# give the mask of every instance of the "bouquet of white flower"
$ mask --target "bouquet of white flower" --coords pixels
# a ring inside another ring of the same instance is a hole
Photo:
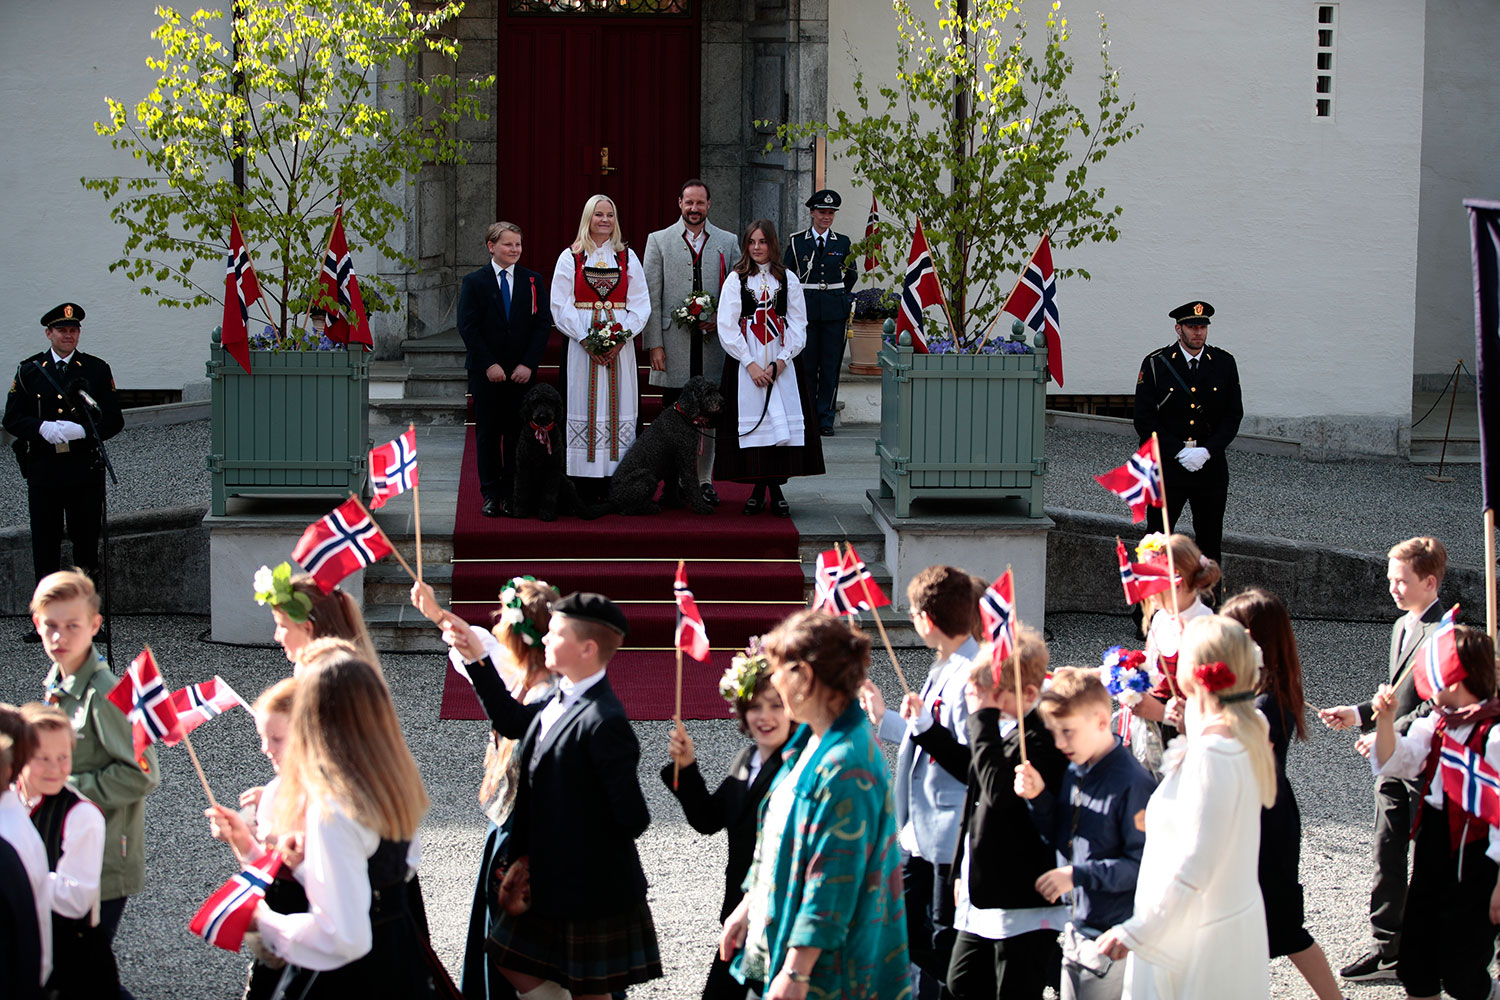
[[[716,297],[711,293],[704,291],[691,294],[677,307],[672,311],[671,316],[675,324],[689,330],[700,330],[706,334],[712,331],[712,324],[716,311]]]

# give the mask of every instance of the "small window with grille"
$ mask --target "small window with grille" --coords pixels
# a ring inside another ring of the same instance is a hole
[[[1316,14],[1316,25],[1314,117],[1320,119],[1332,119],[1334,115],[1334,52],[1338,4],[1316,4],[1315,8]]]

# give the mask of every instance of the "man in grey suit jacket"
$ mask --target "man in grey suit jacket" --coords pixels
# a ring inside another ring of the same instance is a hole
[[[1374,877],[1370,901],[1371,945],[1366,953],[1342,969],[1341,976],[1352,981],[1395,979],[1407,887],[1408,851],[1416,792],[1415,784],[1396,778],[1378,778],[1375,786]],[[1405,735],[1414,720],[1429,709],[1416,693],[1413,662],[1439,624],[1444,609],[1436,597],[1446,570],[1446,549],[1438,539],[1418,536],[1398,544],[1388,552],[1388,580],[1395,605],[1406,612],[1393,626],[1390,644],[1388,682],[1402,681],[1396,688],[1396,729]],[[1321,710],[1320,719],[1334,729],[1359,727],[1365,734],[1360,741],[1360,751],[1367,756],[1376,721],[1370,702]]]
[[[710,195],[707,183],[694,177],[681,186],[678,203],[680,219],[670,227],[649,234],[642,263],[651,300],[652,316],[641,336],[650,360],[650,384],[662,387],[663,406],[675,404],[687,379],[702,374],[717,383],[722,377],[724,355],[712,317],[700,322],[700,329],[689,330],[673,322],[672,313],[694,291],[707,291],[717,298],[728,270],[734,267],[740,253],[736,236],[709,223]],[[698,460],[698,474],[704,498],[715,505],[719,501],[711,483],[715,444],[713,436],[705,436]]]

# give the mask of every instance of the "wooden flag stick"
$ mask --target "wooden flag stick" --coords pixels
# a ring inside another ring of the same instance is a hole
[[[1486,591],[1486,626],[1489,635],[1494,642],[1497,632],[1497,595],[1496,572],[1496,521],[1494,508],[1484,510],[1485,573]]]
[[[414,508],[414,522],[416,542],[416,552],[417,570],[416,577],[418,582],[423,581],[423,563],[420,507],[419,496],[419,484],[414,484],[412,489]],[[409,430],[415,442],[415,434],[414,423],[409,423]]]
[[[182,741],[186,746],[196,772],[210,805],[217,810],[218,805],[212,793],[205,774],[186,732],[183,732]],[[171,691],[162,674],[159,663],[148,643],[145,648],[150,655],[152,662],[156,664],[157,673],[163,689]]]
[[[1006,573],[1011,574],[1012,586],[1012,598],[1016,605],[1012,610],[1015,640],[1012,644],[1011,657],[1015,680],[1018,735],[1018,743],[1022,765],[1025,766],[1028,762],[1025,740],[1024,723],[1025,714],[1022,677],[1020,672],[1021,662],[1019,651],[1019,636],[1021,625],[1018,610],[1018,598],[1011,567],[1008,563]]]
[[[676,667],[674,719],[679,732],[684,732],[681,712],[682,698],[683,659],[681,646],[674,634]],[[673,789],[677,791],[680,772],[680,765],[674,758],[673,781]],[[678,578],[682,578],[685,568],[685,561],[680,559],[678,565]],[[681,613],[680,605],[676,613],[680,617]]]
[[[896,674],[905,694],[911,693],[911,689],[902,671],[891,644],[879,613],[870,594],[868,581],[862,577],[861,586],[866,601],[870,606],[878,631]],[[847,549],[845,558],[850,566],[855,566],[854,554],[851,543],[846,540],[845,544]]]
[[[1181,626],[1180,613],[1177,606],[1176,585],[1176,575],[1170,540],[1171,536],[1168,502],[1165,487],[1165,472],[1157,432],[1152,432],[1153,456],[1156,462],[1157,470],[1161,477],[1161,488],[1163,533],[1166,539],[1165,545],[1169,574],[1169,581],[1171,596],[1171,614],[1179,629],[1179,645]],[[1149,632],[1149,624],[1148,620],[1145,624]]]
[[[1421,652],[1422,646],[1419,646],[1418,650],[1414,652],[1406,667],[1401,670],[1389,686],[1394,690],[1400,686],[1415,667],[1420,658],[1417,654]],[[1458,605],[1454,605],[1450,612],[1458,608]]]
[[[372,513],[365,506],[357,495],[351,491],[349,495],[364,513],[369,517],[377,532],[391,549],[392,553],[414,582],[419,582],[419,577],[413,571],[394,544],[375,520]]]

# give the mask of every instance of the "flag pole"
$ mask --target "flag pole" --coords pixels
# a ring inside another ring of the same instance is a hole
[[[219,808],[207,781],[205,773],[189,739],[188,735],[184,730],[182,738],[210,805],[215,809]],[[150,654],[152,662],[156,664],[157,673],[163,688],[170,691],[170,687],[166,682],[154,653],[148,643],[145,647],[146,651]]]
[[[1015,603],[1012,613],[1014,624],[1015,640],[1012,644],[1011,657],[1015,679],[1018,734],[1018,743],[1022,765],[1027,765],[1028,761],[1025,743],[1023,695],[1022,677],[1020,673],[1021,663],[1019,644],[1021,621],[1019,617],[1019,607],[1018,592],[1014,585],[1014,576],[1008,563],[1006,573],[1011,575],[1012,587],[1012,598]]]
[[[421,523],[419,495],[419,483],[414,483],[412,490],[414,506],[414,522],[416,542],[416,553],[417,569],[416,578],[419,583],[423,578],[423,561]],[[409,431],[412,435],[413,442],[415,442],[415,432],[414,423],[409,423]]]
[[[410,566],[402,556],[394,544],[375,519],[373,515],[365,506],[356,493],[350,490],[349,497],[354,500],[364,514],[369,517],[376,531],[391,549],[392,553],[415,583],[419,580],[418,576],[413,572]]]
[[[1489,636],[1495,641],[1497,629],[1496,539],[1496,520],[1494,508],[1487,508],[1484,512],[1484,521],[1486,604],[1486,625]]]
[[[674,637],[676,667],[674,719],[679,732],[684,732],[682,717],[682,692],[683,660],[682,649],[679,641]],[[673,779],[673,790],[677,791],[680,772],[680,765],[674,758]],[[685,560],[679,559],[677,572],[680,579],[683,575],[685,570]],[[681,618],[682,613],[680,606],[677,610],[677,616]]]
[[[860,583],[866,601],[869,605],[881,638],[903,690],[903,694],[911,694],[911,689],[896,657],[879,613],[870,594],[867,580],[862,577]],[[845,559],[850,566],[854,564],[852,544],[846,540],[847,553]],[[845,560],[841,560],[841,567],[845,564]]]
[[[1169,575],[1169,582],[1172,593],[1172,616],[1181,631],[1180,613],[1177,607],[1176,588],[1176,576],[1170,540],[1171,536],[1165,481],[1165,469],[1161,454],[1159,440],[1157,432],[1152,432],[1152,439],[1153,456],[1161,479],[1161,488],[1163,533],[1167,539],[1165,545]],[[1145,624],[1149,630],[1149,621]]]
[[[1005,314],[1005,307],[1018,289],[1027,268],[1023,266],[1019,273],[1010,293],[1002,301],[1001,309],[986,329],[975,349],[976,354],[982,349],[1000,316]],[[1040,247],[1041,240],[1040,238],[1037,245],[1027,259],[1028,263],[1034,259],[1037,251]],[[1043,239],[1050,235],[1050,230],[1044,230]]]

